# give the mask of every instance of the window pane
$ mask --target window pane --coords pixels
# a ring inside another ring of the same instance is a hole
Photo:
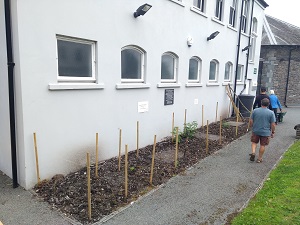
[[[126,49],[121,52],[121,78],[124,79],[141,79],[141,53],[133,49]]]
[[[189,64],[189,78],[187,79],[192,80],[198,80],[198,69],[199,71],[198,66],[198,60],[192,59],[190,59]]]
[[[225,71],[224,80],[229,80],[230,76],[230,72],[231,66],[229,63],[226,63],[225,67]]]
[[[210,62],[210,69],[209,76],[209,80],[215,80],[216,76],[216,63],[214,62]]]
[[[164,55],[162,56],[161,69],[161,79],[174,79],[174,68],[175,64],[174,59],[172,56],[168,55]]]
[[[58,54],[58,68],[59,76],[80,77],[92,77],[92,47],[90,44],[86,44],[67,41],[61,40],[57,40]]]
[[[240,81],[242,76],[243,68],[243,66],[241,65],[238,66],[237,76],[237,80],[239,80]]]

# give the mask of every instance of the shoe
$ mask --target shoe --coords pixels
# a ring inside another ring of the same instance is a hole
[[[254,161],[255,159],[255,154],[252,153],[248,155],[250,155],[250,161]]]
[[[263,162],[263,159],[257,159],[256,162],[259,163]]]

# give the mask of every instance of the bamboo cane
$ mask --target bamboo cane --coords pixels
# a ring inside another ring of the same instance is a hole
[[[36,137],[36,133],[33,133],[34,139],[34,145],[35,153],[36,167],[36,171],[38,184],[40,183],[40,179],[39,166],[38,153],[37,144]]]
[[[217,101],[216,108],[216,115],[215,122],[217,122],[218,110],[218,103]]]
[[[209,122],[207,119],[207,123],[206,136],[206,154],[208,154],[208,126]]]
[[[238,134],[238,129],[239,115],[239,110],[237,109],[236,119],[237,117],[236,121],[237,123],[236,126],[236,137]]]
[[[125,198],[127,198],[128,194],[128,145],[125,145]]]
[[[95,162],[96,160],[95,164],[95,168],[96,172],[95,170],[95,176],[98,177],[98,133],[96,133],[96,158]]]
[[[248,124],[247,131],[248,132],[250,128],[250,122],[253,110],[251,110]]]
[[[118,171],[120,171],[121,165],[121,151],[122,137],[122,129],[120,129],[119,132],[119,148],[118,163]]]
[[[202,129],[204,126],[204,105],[202,105]]]
[[[136,141],[137,149],[137,157],[139,157],[139,121],[137,121],[137,135],[136,140],[137,142]]]
[[[177,167],[177,163],[178,153],[178,142],[179,136],[178,131],[178,127],[176,127],[176,140],[175,155],[175,169]]]
[[[154,141],[152,155],[151,171],[150,176],[150,185],[152,185],[153,173],[154,167],[155,155],[156,141],[156,135],[154,135]]]
[[[185,109],[184,118],[184,132],[186,129],[186,123],[187,113],[187,109]]]
[[[87,154],[87,185],[88,191],[87,189],[88,194],[87,192],[88,202],[88,215],[90,221],[91,219],[91,191],[90,176],[90,156],[88,152]]]
[[[174,111],[172,114],[172,142],[173,144],[174,136]]]
[[[220,116],[220,136],[219,143],[221,146],[222,142],[222,116]]]

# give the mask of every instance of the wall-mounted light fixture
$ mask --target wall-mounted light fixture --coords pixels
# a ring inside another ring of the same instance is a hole
[[[193,43],[193,39],[190,35],[189,37],[188,35],[187,42],[188,47],[191,47]]]
[[[243,52],[247,50],[252,46],[250,45],[247,46],[242,49],[242,53]]]
[[[137,9],[135,13],[134,11],[134,14],[133,14],[135,18],[141,15],[144,15],[152,6],[146,3],[147,4],[144,4]]]
[[[207,36],[207,41],[214,39],[214,38],[221,32],[217,31],[213,33],[208,37]]]

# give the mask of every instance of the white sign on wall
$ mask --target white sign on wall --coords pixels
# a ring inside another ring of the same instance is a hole
[[[138,102],[138,112],[140,113],[147,112],[149,109],[149,105],[148,101],[144,101],[142,102]]]

